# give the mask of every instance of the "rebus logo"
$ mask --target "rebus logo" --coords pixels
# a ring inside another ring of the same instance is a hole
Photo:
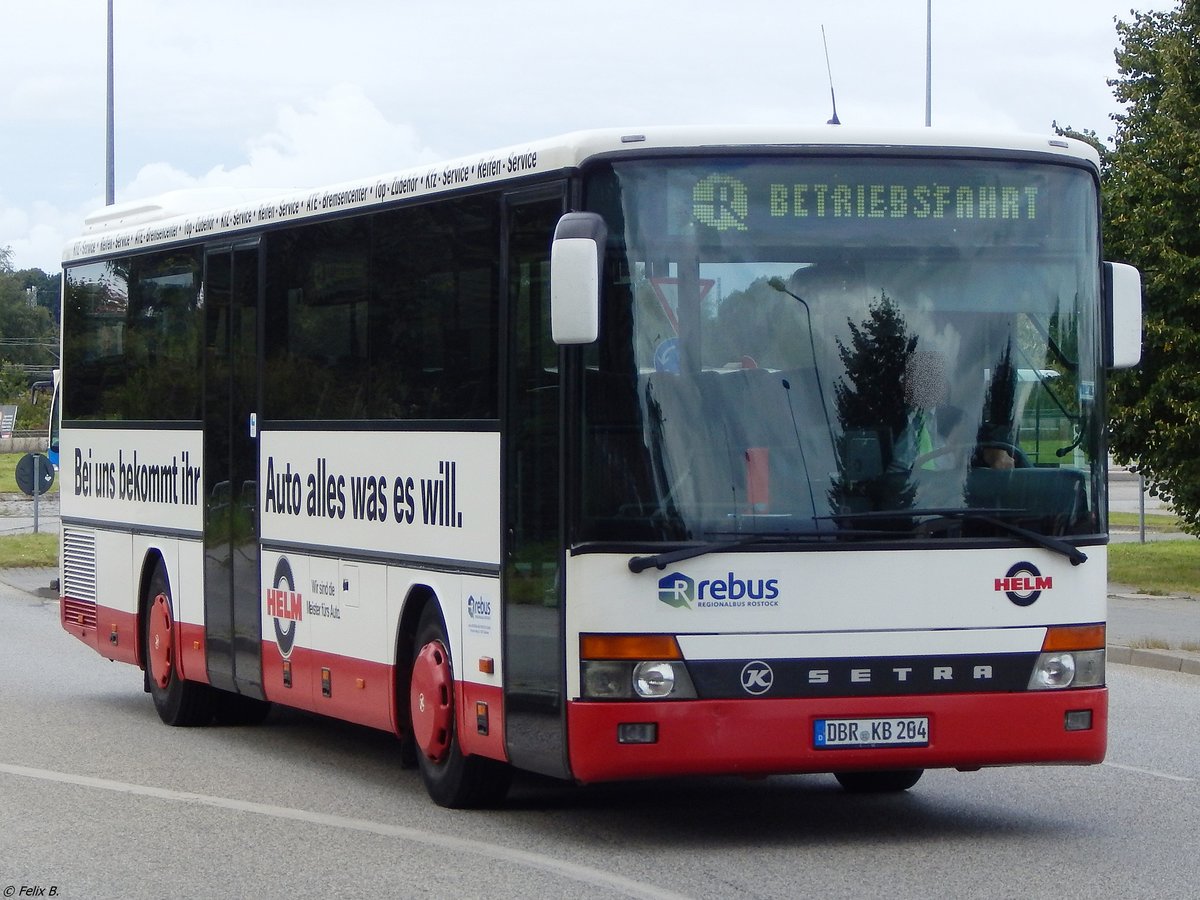
[[[777,606],[780,594],[778,578],[739,578],[732,572],[728,572],[726,578],[695,580],[681,573],[672,573],[659,580],[659,601],[678,608],[691,608],[693,603],[702,608],[720,607]]]
[[[682,573],[672,573],[660,579],[658,584],[660,601],[677,608],[690,608],[695,599],[695,581]]]

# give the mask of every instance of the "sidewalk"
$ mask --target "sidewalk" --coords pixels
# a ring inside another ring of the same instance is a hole
[[[1200,599],[1184,595],[1154,596],[1137,593],[1127,586],[1110,584],[1107,632],[1108,662],[1141,666],[1200,675]],[[59,596],[56,584],[58,576],[57,570],[45,568],[0,568],[0,582],[46,600],[57,600]]]
[[[14,588],[44,599],[52,599],[57,601],[60,597],[57,585],[59,574],[57,570],[52,568],[0,568],[0,582]]]
[[[1200,598],[1184,595],[1154,596],[1138,593],[1130,586],[1111,584],[1107,587],[1109,595],[1107,633],[1109,662],[1130,664],[1200,675]]]
[[[0,493],[0,535],[26,534],[34,532],[34,500],[22,494]],[[39,532],[57,534],[60,527],[60,511],[59,492],[53,491],[37,498],[37,523]]]

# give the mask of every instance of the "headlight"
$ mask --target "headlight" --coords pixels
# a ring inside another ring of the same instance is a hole
[[[582,666],[582,693],[585,698],[607,699],[616,698],[626,698],[630,696],[630,664],[619,661],[585,661]]]
[[[1055,689],[1093,687],[1103,685],[1105,677],[1105,650],[1093,650],[1052,652],[1039,654],[1028,684],[1028,690],[1051,690]]]
[[[640,662],[635,665],[633,672],[633,687],[638,696],[646,698],[652,698],[665,697],[671,694],[675,685],[675,676],[673,664],[666,662]]]
[[[693,699],[697,696],[683,661],[582,660],[581,665],[581,692],[584,699]]]

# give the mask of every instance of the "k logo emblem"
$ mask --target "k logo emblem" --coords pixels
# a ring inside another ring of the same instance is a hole
[[[773,671],[769,665],[762,661],[757,660],[747,663],[743,668],[741,674],[741,685],[746,692],[753,695],[759,695],[767,693],[773,685]]]

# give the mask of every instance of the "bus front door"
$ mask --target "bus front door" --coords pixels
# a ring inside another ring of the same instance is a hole
[[[519,767],[560,777],[568,775],[565,734],[562,582],[561,573],[563,547],[560,478],[560,428],[559,349],[551,337],[549,311],[549,252],[554,228],[565,207],[562,187],[509,198],[506,217],[508,330],[506,383],[503,429],[505,543],[503,569],[505,631],[506,741],[510,760]]]

